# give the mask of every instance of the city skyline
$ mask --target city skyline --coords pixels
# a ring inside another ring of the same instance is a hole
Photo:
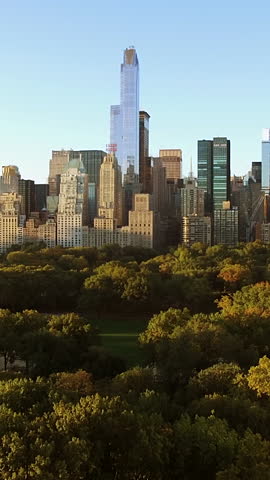
[[[144,15],[140,15],[140,1],[132,9],[132,22],[128,22],[126,10],[106,2],[104,6],[90,6],[83,0],[76,6],[70,1],[56,5],[50,0],[43,7],[30,0],[23,4],[5,5],[2,10],[1,22],[3,73],[0,80],[2,117],[1,124],[3,164],[17,164],[26,177],[43,183],[48,175],[48,160],[53,149],[104,149],[109,140],[109,106],[117,97],[119,90],[119,66],[122,50],[130,44],[135,45],[140,59],[141,108],[151,115],[150,154],[156,156],[159,149],[182,148],[184,173],[187,175],[190,155],[195,161],[197,140],[225,135],[232,141],[232,173],[244,174],[253,161],[259,161],[261,156],[261,128],[269,126],[269,101],[266,95],[269,69],[262,46],[269,38],[267,19],[268,4],[263,1],[260,10],[240,3],[233,7],[231,2],[218,7],[212,2],[207,2],[200,8],[177,5],[174,1],[170,9],[149,2],[143,9]],[[74,25],[74,18],[80,26],[80,35],[70,35],[70,27]],[[147,30],[147,38],[140,33]],[[252,26],[253,36],[248,35]]]

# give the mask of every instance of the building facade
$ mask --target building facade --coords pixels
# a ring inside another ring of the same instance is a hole
[[[206,214],[211,214],[213,207],[213,140],[198,140],[198,176],[197,174],[198,181],[198,187],[204,191],[205,199],[205,210]]]
[[[61,150],[59,151],[52,151],[52,157],[49,164],[49,176],[48,180],[49,188],[49,196],[58,196],[60,191],[60,186],[61,174],[63,174],[69,162],[69,157],[72,150]]]
[[[116,220],[116,224],[119,226],[123,224],[123,200],[122,177],[121,169],[117,161],[116,157],[113,153],[107,155],[104,159],[100,169],[100,184],[99,189],[98,212],[98,217],[94,221],[95,225],[99,221],[98,218],[107,218]]]
[[[174,182],[178,182],[182,177],[182,149],[160,149],[159,152],[159,157],[161,160],[162,165],[166,170],[166,177],[167,181]]]
[[[19,191],[19,181],[21,177],[20,174],[18,167],[13,165],[10,165],[6,166],[2,166],[2,175],[0,178],[0,193],[18,193]]]
[[[196,179],[192,177],[184,178],[184,187],[180,189],[180,216],[184,217],[192,215],[204,216],[205,212],[204,211],[204,190],[199,188],[198,188]]]
[[[134,47],[130,47],[124,50],[123,62],[121,65],[120,105],[113,105],[111,108],[111,144],[115,144],[117,149],[117,157],[123,173],[125,174],[129,165],[134,165],[135,173],[139,174],[139,64],[137,54]]]
[[[84,244],[83,239],[84,231],[88,224],[88,175],[76,168],[68,168],[66,173],[61,174],[60,191],[57,218],[57,244],[67,247],[83,246]]]
[[[230,209],[232,208],[224,208],[222,209],[218,209],[214,211],[214,216],[213,220],[214,224],[214,244],[222,244],[232,246],[237,245],[238,241],[238,209],[236,208]]]
[[[195,215],[189,215],[191,216],[186,216],[182,218],[181,240],[183,244],[189,247],[195,243],[199,242],[209,246],[211,245],[211,217],[203,216],[202,217]]]
[[[0,194],[0,253],[4,253],[9,248],[13,245],[18,244],[22,244],[24,240],[23,233],[23,226],[25,217],[20,215],[21,201],[21,197],[17,193],[11,192],[9,193],[4,193]]]
[[[98,187],[100,176],[100,168],[103,161],[107,153],[101,150],[80,150],[78,151],[70,151],[69,159],[79,159],[82,163],[84,167],[85,172],[88,176],[88,183],[95,183]]]
[[[251,170],[252,175],[256,182],[261,184],[262,178],[262,162],[252,162],[252,172]]]
[[[161,219],[168,216],[168,191],[166,175],[166,169],[163,165],[161,159],[157,157],[158,158],[153,158],[152,175],[152,187],[153,203],[153,207],[154,211],[160,212]]]
[[[35,184],[33,180],[29,180],[19,179],[18,190],[19,188],[19,194],[21,197],[21,214],[25,215],[27,220],[29,217],[31,212],[34,212],[36,207],[35,196]]]
[[[159,214],[152,209],[152,198],[150,194],[135,194],[134,203],[134,209],[129,212],[129,223],[126,230],[130,236],[130,244],[134,246],[139,246],[147,248],[156,248],[159,244]]]
[[[217,137],[213,139],[213,210],[221,209],[224,201],[230,201],[230,141],[225,137]]]
[[[149,123],[150,115],[144,111],[140,111],[139,114],[139,181],[141,185],[141,193],[151,193],[151,159],[149,156]]]
[[[263,191],[268,195],[270,194],[270,129],[266,128],[264,130],[263,128],[262,145],[262,184],[261,186]]]
[[[40,211],[47,208],[47,197],[49,194],[49,185],[47,184],[35,184],[35,211]]]

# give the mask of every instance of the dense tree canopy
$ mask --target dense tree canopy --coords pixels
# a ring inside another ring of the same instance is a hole
[[[270,480],[270,260],[270,246],[255,242],[231,247],[220,245],[209,247],[198,243],[189,248],[182,246],[160,254],[150,250],[112,245],[101,248],[46,248],[43,244],[15,247],[0,258],[0,348],[3,370],[0,374],[0,479],[67,480],[180,480],[238,480],[243,479]],[[118,335],[96,327],[121,320],[128,324],[138,317],[145,319],[145,327],[138,336],[139,365],[126,364],[128,357],[106,347],[103,336],[111,340]]]

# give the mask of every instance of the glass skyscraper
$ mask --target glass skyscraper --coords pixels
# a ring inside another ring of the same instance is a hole
[[[225,137],[217,137],[212,140],[202,140],[198,141],[198,187],[204,190],[205,194],[205,211],[207,215],[218,209],[222,209],[224,201],[230,200],[230,141]]]
[[[230,141],[225,137],[218,137],[213,139],[213,210],[219,209],[223,209],[223,202],[230,200]]]
[[[270,129],[266,128],[264,130],[263,128],[262,145],[262,189],[266,194],[270,194]]]
[[[212,205],[213,183],[213,140],[199,140],[198,143],[198,187],[205,191],[205,213],[208,214],[212,212]]]
[[[111,134],[110,143],[116,145],[116,156],[124,174],[126,173],[128,166],[133,165],[135,173],[139,174],[139,64],[137,54],[134,47],[129,47],[124,52],[123,62],[121,66],[120,105],[115,105],[111,106]]]

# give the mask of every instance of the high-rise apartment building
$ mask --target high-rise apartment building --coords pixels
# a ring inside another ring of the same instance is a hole
[[[60,191],[57,218],[57,243],[65,247],[70,247],[83,246],[84,229],[87,229],[88,219],[88,177],[83,167],[79,168],[69,167],[66,172],[61,175]]]
[[[209,246],[211,245],[211,218],[206,216],[189,215],[191,216],[184,216],[182,219],[182,233],[181,237],[182,243],[190,247],[192,244],[199,242],[203,243]]]
[[[262,175],[262,162],[252,162],[252,172],[251,172],[254,179],[255,179],[256,183],[261,183]]]
[[[262,189],[268,196],[270,193],[270,129],[266,128],[263,129],[262,142]]]
[[[27,220],[23,229],[23,238],[24,242],[43,242],[50,248],[56,246],[56,222],[54,218],[47,219],[45,223],[41,223],[40,219],[38,217],[34,217]]]
[[[111,105],[110,110],[110,142],[113,147],[118,160],[120,166],[121,166],[122,158],[122,125],[121,106],[119,105]]]
[[[139,116],[139,179],[141,186],[141,192],[146,193],[151,193],[151,159],[149,156],[149,123],[150,115],[144,111],[140,111]]]
[[[204,190],[197,187],[197,180],[193,177],[188,177],[184,179],[184,186],[180,190],[180,217],[186,217],[192,215],[204,216]]]
[[[20,174],[18,167],[13,165],[10,165],[6,166],[2,166],[2,175],[0,178],[0,193],[18,193],[19,189],[19,181],[21,177]]]
[[[94,219],[97,215],[97,209],[98,197],[100,178],[100,168],[103,161],[107,154],[107,153],[101,150],[80,150],[75,152],[72,151],[70,154],[70,158],[78,159],[79,158],[83,165],[85,170],[85,173],[88,174],[88,210],[90,223],[93,224]]]
[[[154,211],[156,211],[160,213],[161,218],[167,217],[168,213],[168,188],[166,178],[166,169],[163,164],[160,158],[153,158],[152,177],[153,207]]]
[[[155,248],[159,246],[159,213],[153,211],[152,204],[152,198],[150,194],[135,194],[134,199],[134,206],[133,210],[129,211],[129,222],[128,227],[123,227],[123,230],[128,231],[130,238],[130,244],[134,246],[140,246],[146,248]]]
[[[29,180],[19,179],[18,187],[19,189],[19,195],[21,195],[21,214],[26,216],[26,219],[28,219],[30,215],[30,213],[35,211],[36,204],[35,203],[35,184],[33,180]]]
[[[24,217],[20,217],[21,197],[16,193],[9,193],[4,193],[0,194],[0,253],[3,253],[14,244],[23,244],[23,225]]]
[[[47,197],[49,193],[49,188],[48,184],[35,184],[35,211],[40,211],[46,208],[47,201]]]
[[[182,149],[161,149],[159,152],[159,157],[163,166],[166,170],[166,177],[167,181],[172,182],[178,182],[182,177]]]
[[[71,150],[62,150],[58,151],[52,151],[52,157],[50,161],[49,168],[49,176],[48,180],[49,186],[49,196],[58,196],[60,189],[60,180],[61,174],[63,174],[69,162],[69,157]]]
[[[49,218],[45,223],[38,226],[38,241],[42,241],[50,248],[55,247],[56,245],[56,224],[55,219],[51,219]]]
[[[123,200],[122,177],[121,169],[114,154],[108,154],[104,159],[100,169],[100,183],[99,190],[98,213],[98,217],[94,219],[94,225],[97,227],[100,223],[104,222],[98,219],[114,219],[117,225],[122,225],[123,215]]]
[[[238,237],[238,208],[230,208],[230,202],[224,202],[224,208],[214,210],[214,244],[223,244],[233,246],[237,244],[239,240]]]
[[[52,151],[52,158],[50,162],[49,187],[49,194],[51,198],[47,198],[47,206],[52,212],[53,208],[52,205],[57,203],[57,198],[53,199],[59,195],[60,187],[60,180],[61,174],[67,170],[70,161],[74,161],[81,162],[84,167],[85,174],[88,174],[89,190],[89,202],[88,209],[90,217],[89,219],[91,223],[97,214],[97,202],[99,183],[100,167],[106,155],[106,152],[99,150],[61,150],[61,151]]]
[[[111,144],[116,144],[118,162],[122,169],[123,174],[125,174],[129,165],[133,165],[135,173],[139,174],[139,64],[137,54],[134,47],[129,47],[124,52],[123,62],[121,68],[120,105],[113,105],[111,108]]]
[[[128,212],[133,209],[134,203],[134,195],[141,192],[141,185],[139,182],[139,175],[135,171],[133,165],[129,165],[126,174],[124,174],[123,188],[124,192],[124,197],[123,220],[123,224],[126,225],[128,224]]]

